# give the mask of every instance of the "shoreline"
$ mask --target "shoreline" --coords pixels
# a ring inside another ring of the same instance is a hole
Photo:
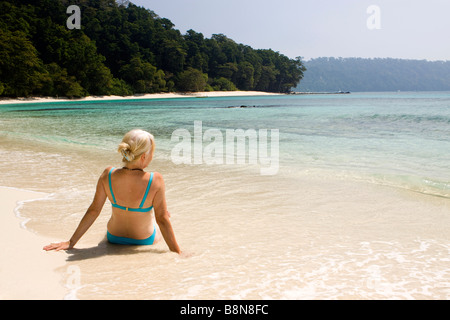
[[[82,98],[74,99],[50,97],[40,97],[18,98],[0,98],[0,105],[18,104],[39,103],[66,102],[100,101],[127,100],[136,100],[159,99],[189,98],[204,98],[227,97],[263,96],[274,96],[285,95],[281,93],[276,93],[253,91],[213,91],[209,92],[179,93],[162,93],[142,94],[138,94],[130,96],[90,96]]]
[[[68,293],[62,282],[61,274],[56,270],[66,265],[66,252],[45,252],[41,247],[53,241],[47,238],[27,230],[24,226],[25,220],[17,213],[22,205],[28,202],[35,201],[45,198],[48,194],[8,187],[0,186],[0,200],[2,204],[0,222],[0,237],[2,244],[2,249],[0,255],[0,300],[63,300]]]

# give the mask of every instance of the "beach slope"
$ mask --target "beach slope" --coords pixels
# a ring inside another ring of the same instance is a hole
[[[71,102],[84,101],[88,101],[131,100],[163,99],[186,98],[202,98],[233,97],[260,96],[268,96],[283,95],[278,93],[263,92],[257,91],[213,91],[211,92],[176,93],[145,94],[142,94],[130,96],[90,96],[78,99],[73,99],[49,97],[40,97],[18,98],[13,99],[11,98],[0,98],[0,105],[12,104],[35,103]]]
[[[66,257],[66,252],[49,253],[42,250],[43,246],[52,241],[33,233],[20,226],[23,221],[14,213],[22,206],[24,202],[36,200],[42,198],[45,194],[4,187],[0,187],[0,201],[2,205],[0,211],[0,241],[2,245],[0,252],[0,300],[62,300],[67,293],[61,279],[61,275],[55,270],[65,265]]]

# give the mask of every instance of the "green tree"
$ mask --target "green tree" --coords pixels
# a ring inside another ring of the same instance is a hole
[[[50,81],[47,82],[42,91],[43,95],[56,96],[61,96],[71,98],[77,98],[85,96],[86,92],[74,76],[68,75],[67,70],[62,68],[55,63],[51,63],[51,64],[44,66],[48,72]]]
[[[203,34],[198,33],[191,29],[187,31],[186,35],[184,36],[184,40],[186,43],[187,48],[186,53],[186,66],[201,70],[203,72],[208,72],[208,64],[209,58],[206,52],[207,48],[205,40]]]
[[[19,31],[12,32],[0,29],[0,80],[4,85],[3,94],[9,96],[28,96],[37,91],[42,87],[45,74],[42,61],[38,58],[38,52],[23,32]]]
[[[69,38],[70,40],[69,46],[67,50],[67,55],[64,60],[62,66],[68,70],[69,74],[75,75],[75,76],[80,82],[83,88],[84,88],[91,94],[103,95],[107,94],[112,85],[112,81],[113,77],[110,71],[103,63],[105,59],[104,57],[98,54],[95,44],[84,34],[77,34],[74,32],[70,32],[76,34]]]
[[[214,91],[236,91],[237,89],[233,82],[225,78],[221,77],[222,78],[215,79],[212,81],[211,86]]]
[[[219,66],[218,66],[215,73],[217,77],[222,77],[232,81],[236,78],[235,76],[238,71],[238,67],[236,63],[228,62],[224,64]]]
[[[270,66],[262,66],[261,69],[261,73],[259,81],[256,86],[255,89],[259,91],[271,91],[274,86],[275,81],[277,76],[279,72],[273,65],[268,65]]]
[[[165,39],[161,42],[159,51],[160,51],[159,57],[161,68],[175,74],[183,71],[185,63],[186,52],[183,48],[182,44],[175,40]]]
[[[166,86],[165,75],[162,70],[157,70],[157,68],[149,63],[144,61],[142,61],[140,57],[135,57],[131,59],[130,64],[127,64],[121,68],[120,73],[121,77],[132,86],[137,93],[152,93],[166,91]]]
[[[252,64],[246,61],[245,61],[241,63],[240,62],[236,78],[236,83],[239,89],[244,90],[252,90],[254,87],[254,77],[255,69]]]
[[[178,76],[178,80],[177,87],[180,90],[184,92],[195,92],[204,91],[207,85],[208,76],[199,70],[191,68],[189,68]]]
[[[111,87],[109,93],[112,95],[125,96],[132,95],[134,92],[131,86],[122,79],[113,78]]]

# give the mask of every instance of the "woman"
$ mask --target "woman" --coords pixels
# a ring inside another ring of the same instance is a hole
[[[177,253],[182,253],[176,241],[165,199],[165,187],[163,177],[158,172],[150,173],[143,171],[151,162],[155,148],[154,137],[148,132],[138,129],[127,132],[117,150],[123,157],[124,167],[118,169],[111,167],[105,169],[98,181],[93,201],[69,241],[58,243],[53,243],[43,248],[45,250],[71,250],[79,240],[90,227],[99,215],[107,198],[112,202],[112,215],[107,225],[107,238],[109,242],[117,244],[134,245],[151,245],[156,243],[163,237],[170,250]],[[154,208],[156,222],[151,214]]]

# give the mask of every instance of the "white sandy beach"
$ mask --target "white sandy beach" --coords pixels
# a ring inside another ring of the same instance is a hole
[[[78,99],[72,99],[49,97],[37,97],[8,99],[10,98],[0,99],[0,105],[10,104],[33,103],[47,103],[56,102],[79,101],[89,101],[112,100],[149,99],[185,98],[225,97],[261,96],[276,95],[281,95],[277,93],[273,93],[254,91],[214,91],[210,92],[180,93],[167,93],[149,94],[145,94],[130,96],[90,96]]]
[[[2,204],[0,213],[0,237],[2,245],[0,253],[0,300],[54,300],[63,299],[67,292],[62,282],[60,273],[55,270],[65,265],[66,253],[61,251],[57,254],[45,252],[42,247],[49,243],[49,239],[32,233],[21,226],[24,221],[15,215],[16,208],[26,201],[30,201],[42,198],[45,194],[10,188],[0,187],[0,200]]]
[[[307,115],[313,109],[327,110],[328,102],[323,101],[305,112],[304,108],[264,108],[248,110],[243,120],[269,126],[276,116],[289,123],[289,117],[305,118],[309,121],[292,122],[283,132],[301,135],[301,140],[284,141],[280,170],[276,176],[260,176],[259,167],[243,166],[176,165],[166,158],[162,146],[150,169],[163,173],[167,184],[167,198],[178,240],[184,250],[193,255],[187,260],[169,252],[164,241],[155,247],[123,248],[108,244],[104,239],[111,208],[107,202],[102,213],[74,250],[63,252],[45,252],[41,248],[48,243],[66,240],[77,226],[92,198],[98,176],[106,166],[121,163],[114,150],[121,136],[112,130],[123,123],[122,115],[113,120],[109,116],[122,107],[122,103],[112,103],[79,117],[76,113],[26,112],[28,108],[5,106],[0,148],[3,158],[0,167],[1,232],[3,239],[0,261],[0,299],[150,299],[391,299],[449,299],[449,242],[450,208],[447,185],[441,187],[442,197],[408,185],[391,185],[395,180],[369,180],[340,171],[339,163],[349,157],[339,151],[333,159],[340,160],[329,169],[314,168],[314,159],[306,161],[293,152],[292,157],[298,164],[289,164],[290,150],[301,146],[302,155],[333,153],[334,149],[323,152],[335,132],[339,135],[351,133],[358,137],[348,145],[361,151],[360,138],[367,137],[367,132],[346,129],[357,122],[353,118],[323,131],[323,119],[339,119],[343,108],[351,99],[332,104],[338,107],[323,113]],[[163,110],[164,117],[152,112],[135,122],[139,114],[124,110],[133,126],[153,121],[164,126],[169,123],[165,118],[189,124],[191,120],[208,119],[218,128],[225,128],[226,122],[210,120],[222,116],[240,129],[242,112],[230,115],[227,108],[210,109],[203,119],[196,110],[175,108],[164,110],[164,103],[156,101],[154,110]],[[237,92],[207,92],[196,96],[259,95],[265,93]],[[186,97],[186,95],[165,94],[135,97],[141,99]],[[186,106],[208,104],[208,99],[178,101]],[[361,167],[372,163],[357,154],[352,161]],[[446,164],[437,163],[435,167],[447,183]],[[178,125],[157,130],[157,136],[169,135]],[[133,97],[88,97],[93,100],[135,99]],[[104,142],[106,148],[84,144],[89,139]],[[366,109],[360,112],[358,102],[357,119],[367,121]],[[41,98],[16,100],[26,103],[51,101]],[[415,150],[414,143],[426,147],[408,136],[408,147]],[[409,133],[417,125],[400,122]],[[400,175],[415,166],[400,166],[398,161]],[[275,99],[254,99],[263,106]],[[79,284],[71,275],[73,270],[79,270]],[[294,125],[302,126],[312,131],[294,131]],[[381,166],[389,157],[373,158]],[[390,136],[385,140],[381,142],[393,146]],[[252,99],[234,99],[243,104]],[[103,127],[105,132],[97,133],[95,128]],[[404,119],[404,113],[397,111],[399,119]],[[298,105],[308,107],[310,100]],[[380,124],[371,117],[370,124]],[[90,139],[78,138],[86,133]],[[370,143],[362,147],[379,147]],[[392,107],[381,103],[378,108]],[[418,161],[414,156],[405,160]],[[321,148],[310,147],[310,142]],[[372,98],[363,101],[374,103]]]

